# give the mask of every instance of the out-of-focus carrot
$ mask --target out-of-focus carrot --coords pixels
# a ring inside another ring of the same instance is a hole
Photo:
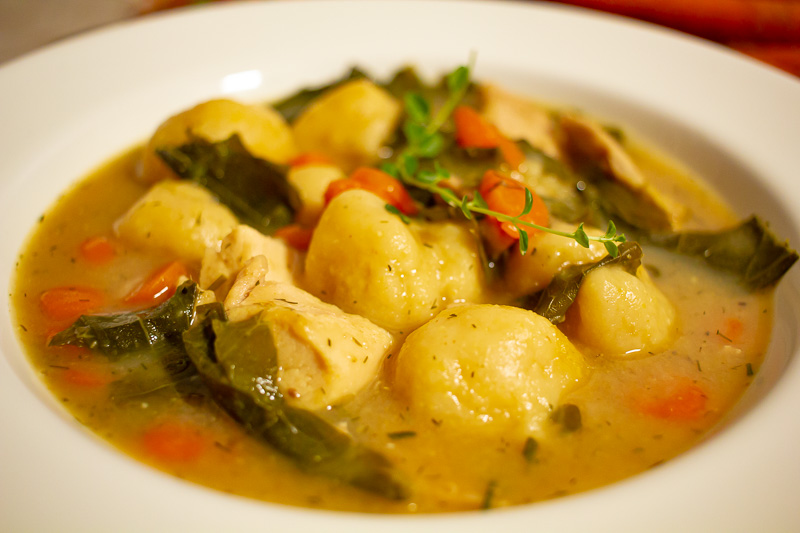
[[[493,170],[489,170],[484,175],[480,184],[479,191],[491,210],[510,216],[517,216],[524,210],[527,186],[518,181],[503,175]],[[521,220],[546,227],[549,223],[549,212],[542,199],[534,192],[530,190],[533,200],[532,208],[527,214],[520,217]],[[519,234],[514,225],[509,222],[498,221],[501,228],[510,238],[519,239]],[[540,231],[533,228],[525,228],[529,234],[534,234]]]
[[[62,382],[78,387],[88,389],[95,389],[105,387],[115,379],[112,375],[99,369],[79,368],[70,368],[63,371],[60,376]]]
[[[739,319],[734,317],[730,317],[725,320],[721,329],[717,331],[717,335],[723,340],[735,343],[741,340],[744,329],[744,323]]]
[[[91,237],[82,242],[79,247],[79,251],[82,258],[89,263],[98,266],[106,264],[112,260],[116,254],[115,248],[112,242],[106,237],[100,236]]]
[[[101,291],[94,288],[82,286],[73,286],[69,287],[57,287],[44,291],[40,297],[40,307],[45,315],[52,320],[61,321],[74,321],[82,315],[99,310],[104,304],[107,296]]]
[[[327,203],[346,190],[355,189],[367,190],[375,194],[407,215],[415,215],[418,210],[411,197],[400,181],[380,170],[367,167],[359,167],[349,177],[331,182],[325,193],[325,202]]]
[[[796,76],[800,76],[800,36],[797,43],[766,43],[744,42],[733,42],[725,43],[729,46],[756,59],[774,66]]]
[[[172,261],[160,267],[152,272],[140,285],[124,298],[124,303],[135,305],[147,304],[149,306],[155,306],[167,300],[174,295],[176,289],[181,278],[188,277],[188,271],[185,265],[179,261]]]
[[[334,165],[333,161],[328,157],[323,154],[315,152],[307,152],[299,155],[290,161],[290,167],[299,167],[311,165]]]
[[[699,419],[705,414],[708,397],[700,386],[688,380],[682,380],[668,386],[664,391],[652,393],[652,397],[640,398],[637,402],[637,409],[642,413],[659,419],[679,421],[690,421]]]
[[[455,135],[456,141],[459,146],[467,148],[498,148],[502,156],[512,169],[516,169],[525,162],[525,157],[523,152],[514,142],[502,135],[496,127],[471,108],[466,106],[458,106],[453,113],[453,118],[456,130]]]
[[[163,462],[190,462],[199,458],[211,444],[211,440],[206,432],[199,427],[185,422],[164,422],[147,429],[141,437],[141,443],[146,453],[154,458]]]
[[[506,138],[501,136],[498,147],[505,161],[507,162],[511,169],[518,169],[526,160],[525,156],[523,152],[516,143]]]
[[[497,148],[501,137],[502,137],[496,127],[485,119],[475,110],[467,106],[458,106],[453,113],[453,118],[455,126],[455,136],[457,144],[462,147],[469,148]]]
[[[303,251],[308,250],[313,233],[313,228],[308,228],[301,226],[298,224],[292,224],[282,227],[275,232],[274,236],[281,239],[291,247]]]
[[[784,0],[671,0],[667,2],[660,0],[554,0],[558,2],[592,8],[645,20],[667,26],[700,36],[721,41],[734,40],[800,41],[800,2]]]

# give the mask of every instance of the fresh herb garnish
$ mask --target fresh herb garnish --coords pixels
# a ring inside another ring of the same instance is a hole
[[[526,200],[524,208],[519,215],[513,216],[491,210],[477,190],[471,198],[467,194],[460,198],[454,191],[439,184],[450,177],[449,172],[434,161],[434,170],[420,169],[420,159],[434,159],[441,153],[446,144],[440,130],[464,96],[469,86],[470,78],[470,66],[460,66],[445,77],[449,96],[434,116],[428,101],[418,92],[405,93],[404,100],[407,118],[402,127],[407,143],[400,152],[395,162],[383,165],[383,170],[409,185],[437,195],[449,205],[460,210],[467,219],[472,219],[474,213],[490,216],[502,221],[511,223],[518,231],[520,252],[524,255],[529,248],[529,236],[525,227],[572,239],[588,249],[591,241],[602,242],[612,258],[618,256],[618,243],[625,242],[625,235],[619,235],[613,222],[609,221],[606,234],[599,236],[591,236],[586,233],[582,224],[573,232],[562,232],[521,219],[530,212],[533,204],[532,193],[526,187]]]

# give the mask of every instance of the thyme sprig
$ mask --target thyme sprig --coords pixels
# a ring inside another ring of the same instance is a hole
[[[609,221],[606,233],[600,237],[587,234],[582,223],[572,232],[563,232],[521,219],[531,211],[534,199],[530,190],[525,188],[525,204],[521,214],[513,216],[491,210],[478,191],[474,191],[473,196],[460,197],[451,189],[440,185],[441,181],[448,179],[450,175],[435,159],[445,147],[444,137],[440,131],[467,91],[470,81],[470,66],[460,66],[445,77],[448,93],[447,99],[433,116],[427,98],[416,92],[405,93],[404,101],[407,118],[403,125],[403,130],[407,143],[398,155],[395,162],[383,165],[383,170],[399,179],[406,184],[428,191],[438,196],[451,207],[459,209],[467,219],[472,219],[473,214],[487,215],[511,224],[518,231],[520,253],[526,254],[529,247],[529,235],[525,227],[572,239],[585,248],[589,248],[591,241],[601,242],[612,257],[618,257],[618,244],[626,241],[624,234],[618,234],[614,222]],[[434,169],[420,169],[420,159],[434,159]],[[391,213],[399,214],[399,210],[386,206]],[[406,216],[402,221],[409,223]]]

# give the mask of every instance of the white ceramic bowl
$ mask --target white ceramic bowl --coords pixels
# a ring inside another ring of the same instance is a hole
[[[575,105],[634,129],[713,183],[743,216],[760,212],[797,247],[800,231],[797,143],[800,138],[800,82],[712,44],[644,24],[554,5],[494,2],[376,2],[304,1],[236,4],[193,8],[109,27],[42,50],[0,67],[0,229],[0,284],[7,295],[17,253],[37,219],[65,188],[114,154],[147,137],[164,117],[203,99],[228,93],[245,100],[261,100],[286,94],[306,84],[326,82],[357,63],[380,77],[406,62],[418,65],[426,74],[442,74],[477,52],[476,78],[498,82],[515,91]],[[217,531],[249,530],[402,531],[408,530],[509,531],[787,531],[800,529],[800,457],[795,450],[800,439],[800,365],[797,357],[800,276],[796,267],[780,284],[773,344],[754,384],[725,425],[701,445],[661,467],[609,487],[552,501],[504,510],[433,516],[370,516],[289,508],[233,497],[174,479],[128,459],[76,423],[45,390],[20,350],[7,305],[0,310],[0,528],[5,531]]]

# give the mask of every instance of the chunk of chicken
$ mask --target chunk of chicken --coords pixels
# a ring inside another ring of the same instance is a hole
[[[558,143],[554,134],[554,124],[550,114],[546,108],[532,101],[515,95],[493,85],[481,85],[480,90],[483,101],[482,114],[485,118],[496,126],[506,137],[516,140],[525,140],[532,146],[552,157],[558,157],[559,153]]]
[[[654,187],[645,177],[618,141],[599,124],[585,117],[574,114],[563,114],[560,120],[560,125],[564,134],[567,151],[575,158],[589,160],[598,165],[612,178],[635,194],[640,203],[637,207],[637,212],[643,214],[653,229],[668,230],[677,230],[687,214],[686,208]]]
[[[225,236],[218,248],[207,248],[202,262],[199,280],[200,286],[205,289],[212,288],[219,295],[226,294],[239,270],[253,257],[262,256],[268,261],[268,271],[265,275],[265,280],[293,283],[291,268],[293,254],[282,240],[266,236],[248,225],[238,225],[229,234]]]
[[[394,343],[392,335],[362,317],[345,313],[335,306],[323,302],[306,292],[287,283],[266,280],[267,267],[265,258],[258,256],[244,266],[224,303],[230,320],[242,320],[257,314],[269,327],[274,338],[278,361],[279,387],[289,403],[300,408],[316,410],[339,403],[356,394],[373,380]]]

